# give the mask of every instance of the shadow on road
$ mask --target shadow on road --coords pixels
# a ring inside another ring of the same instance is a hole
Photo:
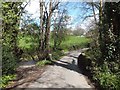
[[[58,60],[60,61],[53,61],[54,65],[60,66],[67,69],[80,73],[81,73],[80,69],[78,67],[75,63],[75,60],[73,58],[71,63],[64,61]]]

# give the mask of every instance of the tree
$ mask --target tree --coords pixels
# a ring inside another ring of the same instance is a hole
[[[120,70],[119,72],[120,64],[120,31],[120,24],[119,26],[120,20],[120,2],[103,2],[103,0],[100,0],[99,7],[99,21],[98,25],[96,29],[100,30],[97,32],[99,37],[97,41],[99,41],[99,44],[96,49],[96,46],[93,46],[90,51],[91,55],[89,56],[91,56],[93,60],[92,62],[94,62],[92,68],[94,69],[90,70],[94,73],[94,76],[93,76],[97,82],[101,85],[102,88],[109,89],[119,89],[120,87]],[[96,38],[95,36],[94,38]]]
[[[21,51],[17,46],[17,37],[19,29],[19,23],[21,12],[21,7],[19,7],[23,4],[19,2],[4,2],[6,3],[2,3],[2,7],[3,21],[3,33],[2,37],[3,41],[2,46],[3,44],[3,62],[2,69],[3,74],[7,74],[12,72],[10,71],[13,71],[16,65],[16,62],[19,60],[17,60],[21,53]],[[9,65],[10,64],[12,65]]]
[[[119,3],[111,2],[107,2],[109,3],[105,3],[104,9],[102,10],[104,10],[104,14],[103,25],[104,29],[105,29],[103,33],[104,37],[103,39],[104,43],[104,47],[103,47],[105,51],[104,55],[106,55],[103,57],[109,59],[107,60],[111,60],[115,59],[113,60],[118,60],[120,55],[119,52],[119,45],[118,47],[119,43],[120,30],[119,32],[120,25],[119,27],[120,20],[119,15],[120,15],[119,12],[119,7],[120,9],[119,5],[120,5]]]
[[[50,47],[49,48],[50,44],[49,46],[50,40],[50,34],[51,20],[52,15],[55,9],[58,7],[59,3],[60,2],[54,2],[53,4],[52,0],[50,0],[47,4],[47,2],[41,0],[40,3],[40,32],[39,30],[40,34],[40,44],[39,42],[40,46],[40,52],[43,52],[44,53],[43,58],[49,59]],[[44,12],[43,10],[44,8]]]
[[[70,18],[67,14],[67,10],[63,9],[65,10],[62,10],[58,9],[56,13],[57,13],[57,16],[54,17],[55,21],[54,19],[54,28],[52,32],[52,38],[54,42],[54,49],[57,50],[55,49],[60,49],[60,44],[61,46],[62,41],[64,41],[67,36],[67,31],[68,33],[67,29],[67,25]]]

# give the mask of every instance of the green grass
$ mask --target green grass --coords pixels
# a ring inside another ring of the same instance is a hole
[[[60,46],[61,47],[57,47],[60,48],[65,51],[74,50],[78,50],[76,49],[87,47],[87,45],[91,40],[89,38],[77,36],[67,36],[65,41],[62,42]],[[18,46],[25,51],[29,52],[30,54],[31,52],[33,56],[36,49],[38,46],[38,38],[33,36],[27,35],[23,35],[25,36],[19,36],[18,41]],[[60,50],[52,50],[52,49],[51,47],[52,53],[52,55],[54,60],[58,60],[60,57],[64,55],[62,51]],[[53,40],[54,39],[51,39],[50,42],[50,46],[53,47],[53,43],[54,45]],[[30,58],[26,56],[23,58],[26,59],[26,60]]]
[[[91,40],[89,38],[77,36],[67,36],[66,40],[61,43],[60,48],[62,48],[64,50],[72,50],[86,47],[87,45]],[[32,36],[28,35],[27,37],[27,35],[23,37],[21,36],[19,37],[18,44],[19,47],[26,50],[27,49],[28,50],[32,50],[36,47],[38,47],[38,38],[36,38]],[[50,42],[50,46],[53,47],[53,41],[51,38]]]
[[[66,40],[63,42],[62,42],[61,46],[64,50],[68,49],[66,50],[70,50],[77,49],[87,47],[87,45],[90,41],[90,39],[85,37],[75,36],[68,36]]]

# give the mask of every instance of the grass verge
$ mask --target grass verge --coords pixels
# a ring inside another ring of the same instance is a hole
[[[0,88],[4,88],[10,83],[8,82],[16,78],[16,75],[2,75],[4,76],[0,77]]]
[[[42,60],[40,61],[39,61],[35,64],[38,66],[42,67],[43,66],[52,64],[53,63],[49,60]]]

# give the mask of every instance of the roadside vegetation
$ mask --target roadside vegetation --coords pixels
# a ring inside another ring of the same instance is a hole
[[[48,60],[42,60],[38,62],[37,63],[36,65],[40,67],[47,65],[53,64],[52,63],[52,62]]]
[[[103,89],[108,90],[119,90],[120,88],[120,46],[120,26],[119,27],[120,19],[120,3],[115,3],[117,2],[111,3],[113,2],[108,2],[102,3],[102,0],[101,0],[100,5],[99,14],[99,25],[97,24],[95,24],[95,27],[90,30],[92,31],[89,31],[89,35],[90,33],[93,41],[90,45],[90,49],[84,53],[90,58],[91,65],[85,67],[89,67],[86,69],[89,70],[92,77],[92,79],[95,83],[97,88],[101,90]],[[102,5],[104,5],[104,8],[102,8]]]
[[[101,1],[99,3],[93,2],[87,3],[83,3],[83,11],[87,11],[84,17],[82,14],[82,18],[92,17],[95,19],[91,22],[91,26],[86,34],[85,34],[83,29],[78,27],[77,30],[71,30],[67,26],[71,20],[71,16],[68,15],[68,12],[66,8],[61,8],[61,6],[66,6],[68,4],[62,5],[60,3],[60,2],[39,2],[40,13],[40,24],[36,23],[34,18],[33,20],[32,16],[26,11],[25,12],[25,8],[30,2],[17,2],[3,2],[1,5],[0,9],[2,12],[2,37],[0,41],[2,41],[2,75],[0,81],[0,87],[2,88],[6,88],[10,81],[14,80],[16,77],[16,71],[22,61],[27,61],[32,60],[36,62],[36,67],[37,65],[40,69],[41,68],[46,65],[52,64],[51,60],[57,60],[64,55],[67,51],[90,47],[89,48],[86,52],[85,50],[85,55],[89,57],[90,59],[90,65],[86,65],[85,68],[90,71],[90,75],[93,81],[98,85],[95,86],[101,89],[119,90],[120,88],[120,24],[120,2],[103,2],[103,0],[99,0]],[[57,17],[53,17],[56,12],[58,15]],[[95,12],[96,10],[100,12]],[[79,19],[78,17],[78,21],[80,21]],[[99,17],[99,19],[96,18]],[[55,11],[57,10],[58,12]]]
[[[76,50],[81,48],[85,48],[89,46],[88,45],[91,41],[91,39],[89,38],[78,36],[70,35],[68,36],[67,36],[65,40],[61,42],[61,44],[55,51],[54,49],[54,45],[53,38],[51,38],[50,43],[52,53],[51,51],[52,55],[53,53],[52,58],[57,60],[58,59],[65,54],[63,53],[66,52],[70,50]],[[37,42],[39,42],[37,38],[38,37],[35,37],[28,35],[24,35],[23,37],[21,36],[19,37],[18,42],[18,47],[26,52],[26,53],[30,54],[30,53],[32,54],[35,56],[33,57],[38,57],[34,54],[32,53],[35,53],[34,52],[37,48],[38,46],[39,48],[39,43]],[[23,58],[25,59],[23,60],[32,60],[28,58],[31,58],[26,55],[26,56],[28,59]],[[24,58],[25,55],[23,55]],[[35,38],[35,40],[33,39]]]

